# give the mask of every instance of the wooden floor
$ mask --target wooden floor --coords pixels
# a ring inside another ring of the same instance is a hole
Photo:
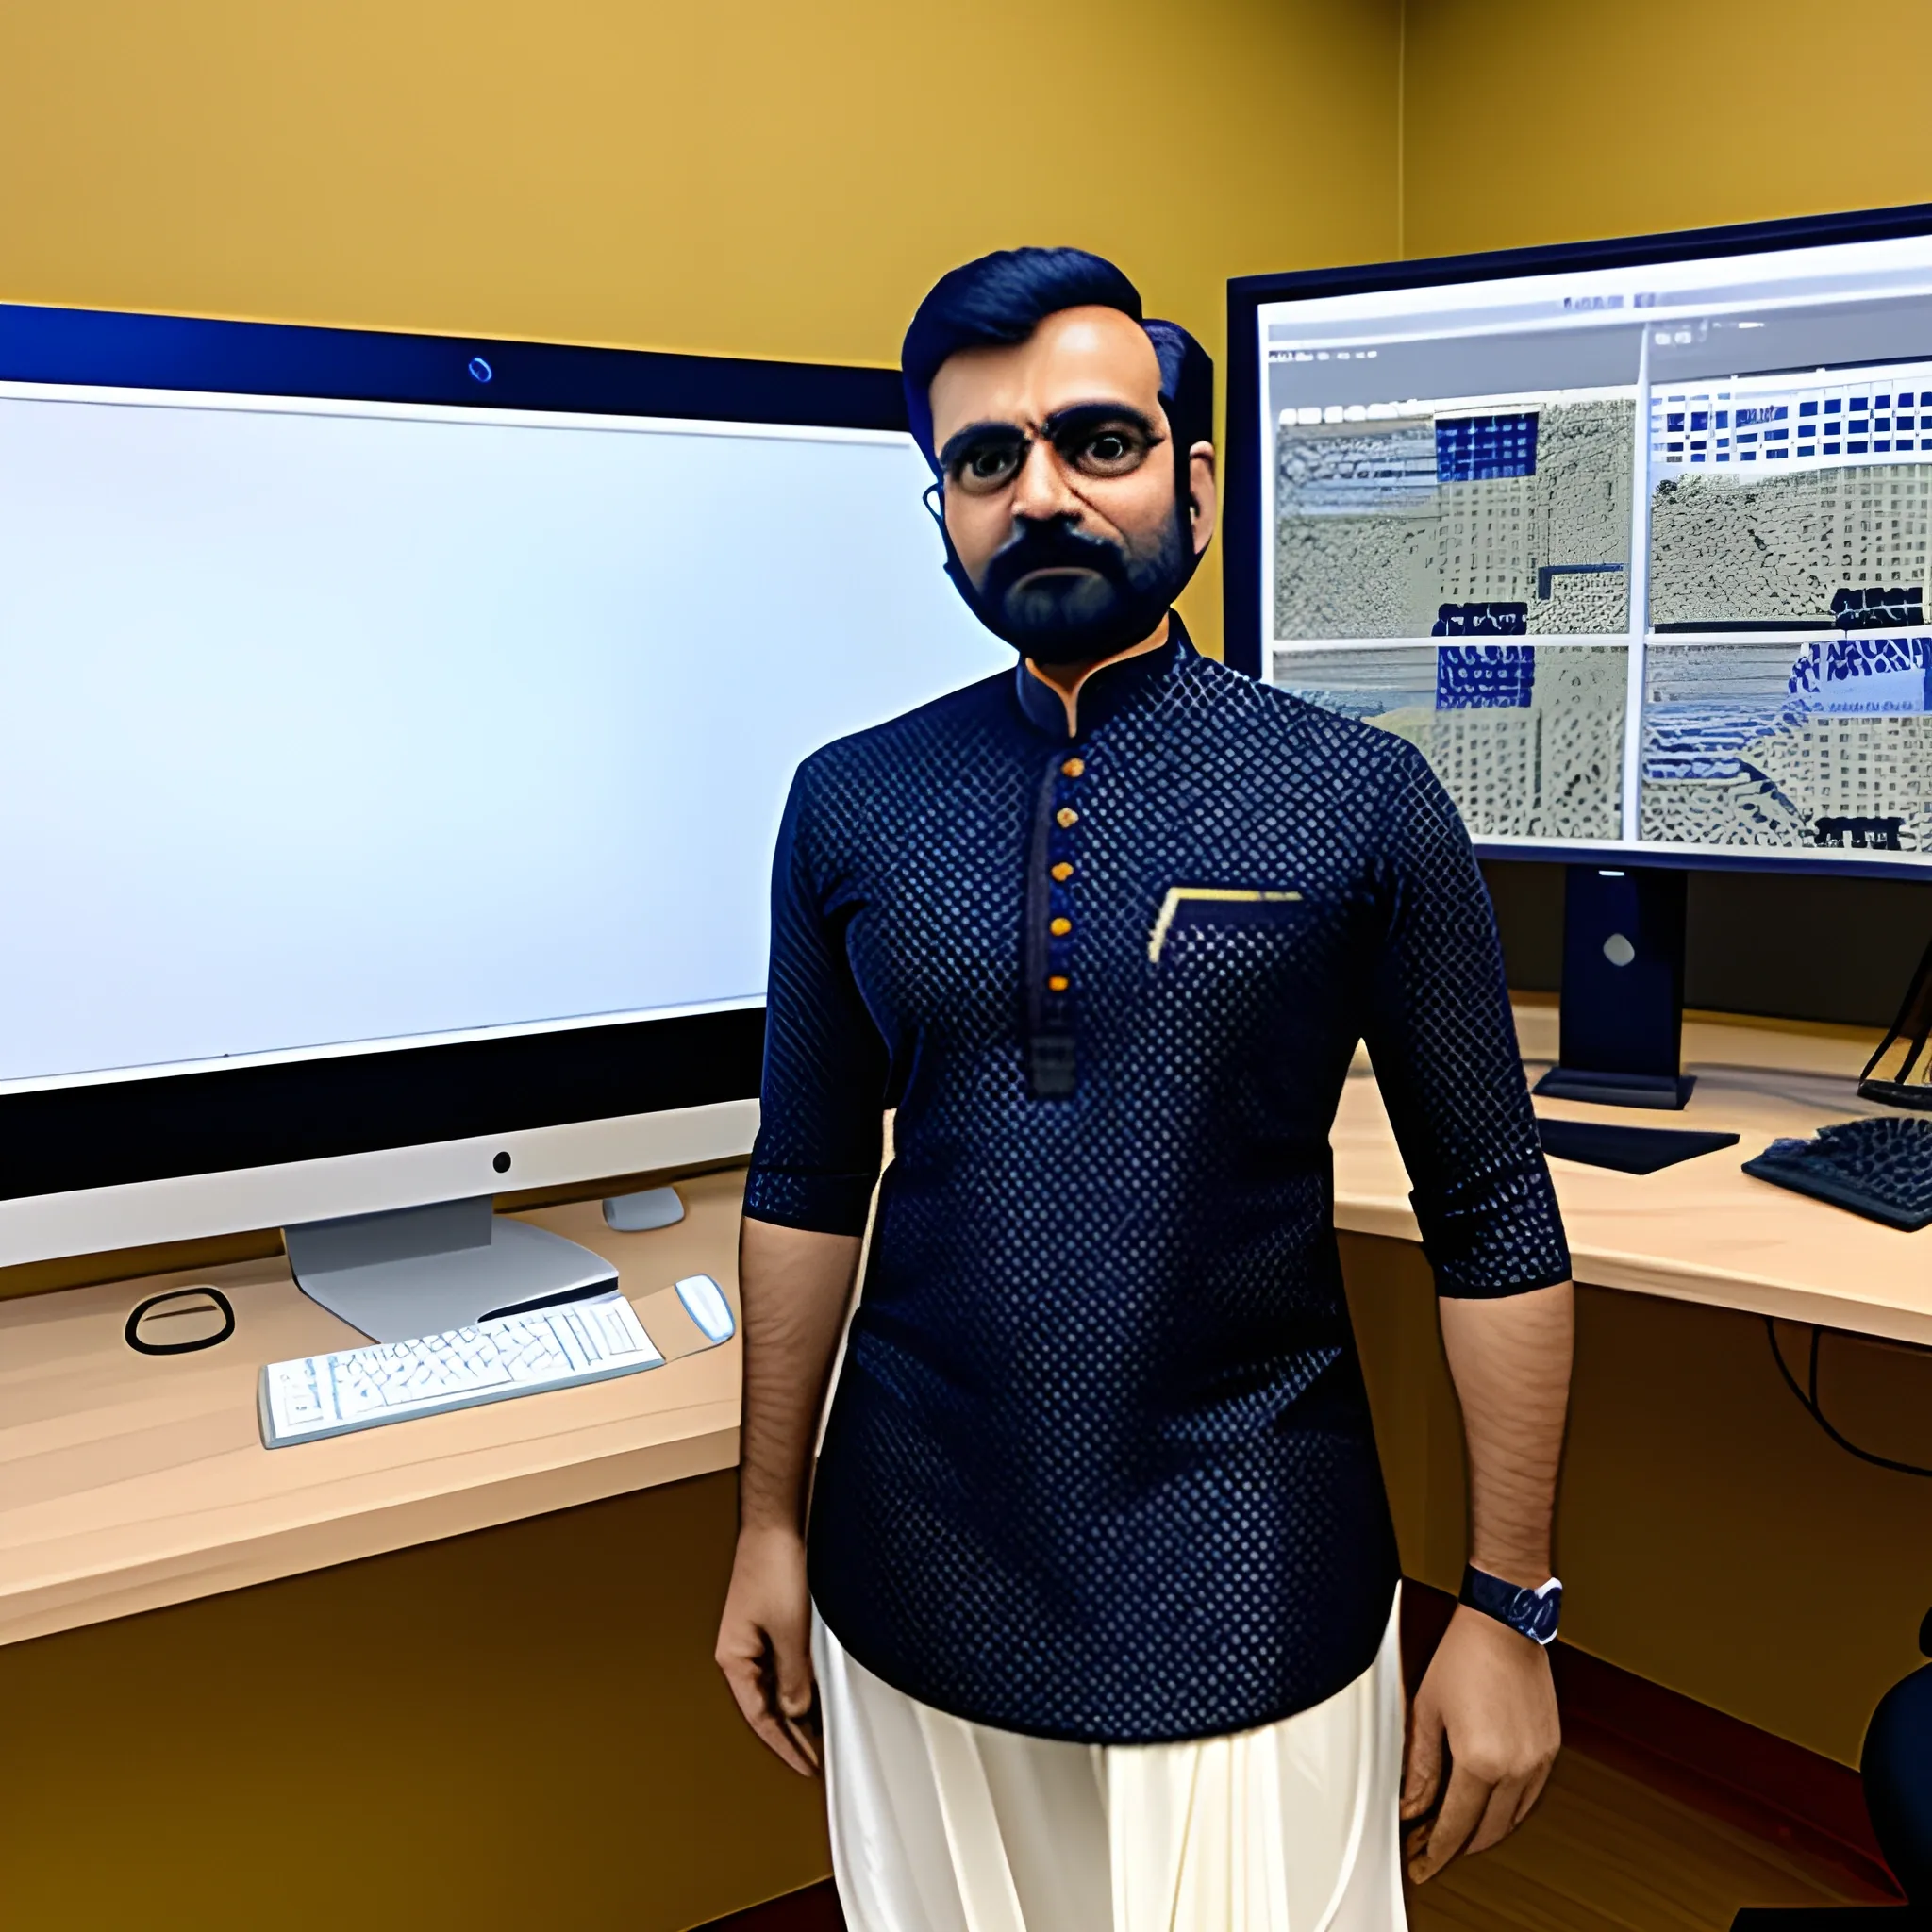
[[[1414,1894],[1410,1908],[1410,1932],[1728,1932],[1735,1911],[1742,1905],[1818,1905],[1862,1902],[1874,1896],[1849,1874],[1716,1820],[1575,1750],[1565,1750],[1537,1812],[1510,1840],[1487,1854],[1454,1866]]]
[[[1410,1932],[1728,1932],[1734,1912],[1742,1905],[1822,1905],[1872,1899],[1855,1877],[1715,1819],[1575,1750],[1567,1750],[1533,1819],[1506,1845],[1451,1869],[1414,1894],[1410,1908]],[[827,1886],[723,1922],[736,1932],[832,1932],[842,1924]]]

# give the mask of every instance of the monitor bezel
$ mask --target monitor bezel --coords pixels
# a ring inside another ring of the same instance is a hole
[[[1260,588],[1263,538],[1259,374],[1257,351],[1259,308],[1274,302],[1581,270],[1635,267],[1687,259],[1932,234],[1932,203],[1606,239],[1236,277],[1227,282],[1227,383],[1224,462],[1225,513],[1222,522],[1224,657],[1230,665],[1258,678],[1264,674]],[[1622,868],[1743,871],[1932,882],[1932,865],[1760,851],[1675,853],[1663,849],[1477,841],[1474,847],[1483,858]]]
[[[0,1094],[0,1204],[70,1195],[149,1200],[154,1185],[323,1162],[333,1172],[369,1157],[518,1137],[519,1146],[547,1129],[658,1115],[737,1121],[759,1091],[764,1020],[762,1003],[713,1010],[403,1047],[379,1042],[308,1059],[124,1077]],[[9,304],[0,306],[0,379],[21,382],[905,432],[907,425],[899,376],[892,369],[538,342]],[[508,1171],[498,1186],[523,1185],[524,1175]]]

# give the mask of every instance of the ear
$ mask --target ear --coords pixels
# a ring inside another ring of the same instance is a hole
[[[1215,451],[1212,442],[1202,441],[1191,445],[1189,453],[1189,511],[1194,554],[1198,557],[1205,551],[1214,533],[1218,508],[1218,492]]]

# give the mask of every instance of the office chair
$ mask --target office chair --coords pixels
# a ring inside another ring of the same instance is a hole
[[[1861,1750],[1860,1770],[1868,1811],[1886,1862],[1907,1895],[1907,1904],[1860,1907],[1744,1908],[1733,1920],[1732,1932],[1880,1932],[1874,1912],[1891,1911],[1886,1928],[1932,1927],[1932,1663],[1912,1673],[1888,1691],[1873,1714]],[[1918,1637],[1922,1653],[1932,1657],[1932,1611],[1928,1611]]]

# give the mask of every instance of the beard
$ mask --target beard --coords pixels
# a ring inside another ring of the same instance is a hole
[[[1079,531],[1063,519],[1027,523],[988,563],[983,582],[974,586],[947,539],[949,575],[976,616],[991,631],[1027,658],[1049,666],[1100,659],[1141,642],[1154,631],[1191,577],[1197,562],[1188,521],[1178,510],[1154,544],[1139,550]]]

